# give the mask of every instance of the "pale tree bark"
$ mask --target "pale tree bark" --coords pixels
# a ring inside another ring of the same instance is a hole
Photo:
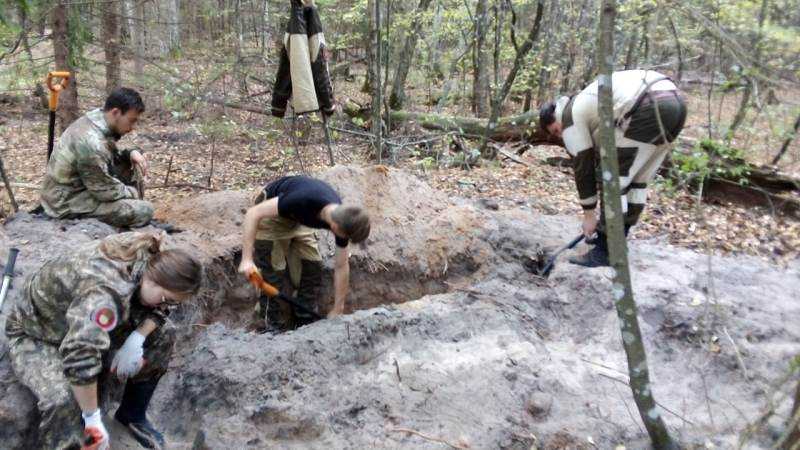
[[[603,213],[605,218],[610,260],[614,270],[612,292],[619,319],[623,346],[627,357],[630,385],[639,413],[655,449],[677,449],[667,430],[653,395],[644,345],[638,322],[637,306],[633,296],[624,230],[622,206],[620,194],[619,171],[614,126],[612,84],[614,36],[614,25],[616,13],[616,0],[603,0],[597,49],[599,96],[600,133],[599,137],[602,172]]]
[[[382,100],[381,73],[380,69],[381,63],[381,21],[380,12],[381,4],[380,0],[371,0],[370,5],[370,40],[372,56],[369,67],[372,91],[372,133],[374,138],[373,143],[376,153],[376,157],[379,163],[382,161],[382,121],[381,116]]]
[[[168,17],[167,33],[168,37],[168,48],[170,52],[174,52],[180,49],[181,44],[180,25],[181,20],[180,7],[180,0],[166,0]]]
[[[144,38],[143,27],[143,12],[144,6],[142,0],[124,0],[123,5],[129,39],[128,48],[133,57],[134,63],[134,74],[137,80],[140,80],[143,74]]]
[[[491,55],[487,45],[488,26],[489,19],[488,0],[478,0],[475,16],[474,30],[475,34],[475,44],[474,48],[475,54],[473,69],[473,91],[472,104],[473,110],[478,117],[488,117],[490,110],[489,100],[490,92],[490,59]]]
[[[798,385],[795,394],[794,405],[788,422],[790,427],[787,431],[788,437],[782,448],[784,450],[800,450],[800,381],[798,381]]]
[[[522,66],[527,55],[533,47],[538,38],[544,6],[544,0],[538,0],[537,5],[536,15],[531,29],[524,43],[517,49],[515,59],[511,69],[501,89],[498,90],[492,103],[491,111],[487,129],[483,136],[481,146],[481,152],[484,157],[491,158],[495,156],[487,153],[487,149],[488,137],[489,133],[497,124],[504,101],[510,92],[517,75]]]
[[[120,34],[119,23],[119,5],[115,3],[103,3],[101,7],[103,19],[103,43],[105,56],[106,94],[121,86]]]
[[[420,0],[415,12],[412,24],[405,37],[405,41],[398,58],[389,100],[389,104],[392,109],[402,109],[406,98],[405,91],[405,83],[412,63],[414,58],[414,54],[421,29],[424,15],[430,5],[432,0]]]
[[[71,72],[68,88],[60,93],[57,113],[61,131],[65,129],[80,116],[78,101],[78,85],[77,74],[71,63],[72,57],[68,44],[69,36],[69,8],[67,0],[58,0],[53,7],[51,18],[52,33],[51,37],[53,44],[56,70]]]

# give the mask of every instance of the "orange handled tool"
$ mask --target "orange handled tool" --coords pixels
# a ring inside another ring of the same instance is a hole
[[[54,141],[54,130],[55,126],[56,112],[58,105],[58,101],[60,93],[67,88],[69,84],[70,72],[64,71],[54,71],[48,73],[46,80],[47,86],[50,92],[49,101],[49,118],[48,137],[47,160],[49,161],[53,149]],[[54,80],[60,79],[60,82],[54,84]]]
[[[250,283],[260,290],[266,295],[271,298],[277,298],[285,302],[311,316],[316,320],[323,318],[318,314],[296,300],[284,295],[275,287],[263,280],[262,275],[256,270],[252,270],[247,276]]]
[[[70,72],[64,71],[54,71],[48,73],[46,81],[50,93],[49,102],[49,107],[50,111],[56,111],[58,103],[58,99],[61,92],[67,88],[69,84]],[[60,79],[60,82],[56,84],[53,83],[54,79]]]
[[[266,294],[270,298],[279,296],[280,293],[277,288],[264,281],[261,275],[257,270],[252,270],[247,276],[251,284]]]

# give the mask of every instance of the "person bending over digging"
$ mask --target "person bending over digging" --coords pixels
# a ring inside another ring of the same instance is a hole
[[[135,185],[135,171],[139,171],[141,176],[147,176],[148,162],[139,150],[118,150],[117,141],[123,136],[132,131],[145,107],[140,95],[134,90],[120,87],[110,93],[103,108],[90,111],[70,125],[60,137],[48,162],[47,169],[41,191],[41,206],[47,215],[54,218],[95,218],[116,227],[141,227],[151,222],[154,210],[151,203],[140,199],[140,194]],[[169,230],[167,225],[153,224]]]
[[[330,229],[334,234],[336,246],[334,269],[334,305],[327,317],[333,317],[342,314],[349,284],[349,242],[358,243],[366,240],[370,232],[370,218],[362,207],[342,205],[342,198],[331,186],[320,180],[304,176],[287,176],[272,182],[259,191],[254,206],[247,211],[244,222],[242,254],[239,272],[248,275],[259,268],[264,275],[264,279],[281,291],[288,267],[290,283],[296,292],[295,301],[304,308],[291,307],[292,318],[282,326],[301,326],[314,320],[311,312],[316,311],[322,280],[322,258],[318,250],[314,229]],[[266,331],[268,302],[263,296],[258,306],[255,328],[260,332]]]
[[[49,260],[28,278],[21,298],[10,311],[6,325],[12,367],[20,382],[30,389],[36,397],[41,419],[37,441],[25,447],[51,450],[78,449],[91,437],[92,444],[84,448],[109,449],[109,434],[104,425],[98,391],[111,392],[117,380],[126,381],[120,405],[114,417],[146,448],[163,448],[164,438],[147,419],[146,411],[160,378],[166,372],[175,339],[176,327],[168,320],[169,307],[187,301],[199,290],[203,267],[194,257],[180,249],[160,250],[161,237],[150,233],[129,232],[115,235],[83,245],[70,254]]]
[[[612,73],[612,81],[616,143],[618,155],[620,184],[624,216],[625,236],[637,222],[647,200],[647,185],[655,176],[661,164],[684,125],[687,113],[684,97],[675,84],[666,76],[651,70],[629,70]],[[599,151],[596,143],[600,120],[598,112],[598,81],[596,80],[581,92],[570,97],[561,97],[555,102],[548,102],[540,108],[540,127],[551,135],[562,138],[574,165],[574,174],[580,203],[584,211],[582,229],[588,243],[594,243],[594,247],[584,255],[571,258],[570,262],[588,267],[609,266],[608,248],[602,211],[599,227],[596,209],[599,190],[602,186]]]

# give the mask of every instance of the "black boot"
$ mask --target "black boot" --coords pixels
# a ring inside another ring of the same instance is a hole
[[[162,433],[155,429],[146,416],[146,411],[158,383],[158,379],[137,383],[127,381],[121,403],[114,416],[116,420],[126,427],[134,438],[145,448],[161,450],[164,447],[165,441]]]
[[[314,261],[302,260],[302,273],[300,285],[297,290],[296,301],[305,307],[309,311],[317,312],[317,305],[322,283],[322,265],[321,261]],[[304,311],[299,308],[293,307],[295,321],[295,325],[298,327],[309,324],[317,319],[307,311]]]
[[[168,234],[174,234],[183,232],[184,230],[177,227],[169,223],[160,221],[155,219],[151,219],[150,223],[148,224],[156,228],[164,231]]]
[[[593,241],[595,245],[586,254],[575,256],[569,258],[569,262],[578,265],[591,268],[598,267],[610,266],[607,242],[605,233],[598,231],[597,236]]]

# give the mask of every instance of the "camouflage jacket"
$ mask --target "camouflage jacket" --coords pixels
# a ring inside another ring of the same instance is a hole
[[[47,214],[52,217],[60,218],[94,212],[100,203],[137,198],[137,192],[134,187],[125,185],[119,178],[114,176],[115,161],[126,161],[130,164],[130,151],[117,151],[114,134],[109,128],[101,109],[96,109],[87,113],[68,127],[57,142],[49,161],[41,192],[41,203]]]
[[[157,309],[143,307],[136,298],[143,272],[157,244],[153,235],[147,233],[129,232],[94,241],[76,249],[74,253],[49,260],[26,280],[21,297],[8,316],[5,333],[10,336],[24,335],[57,346],[61,355],[63,370],[68,380],[74,384],[90,384],[101,372],[104,353],[109,350],[111,341],[119,338],[113,331],[122,332],[129,328],[128,321],[150,318],[160,325],[164,324],[167,312]]]

